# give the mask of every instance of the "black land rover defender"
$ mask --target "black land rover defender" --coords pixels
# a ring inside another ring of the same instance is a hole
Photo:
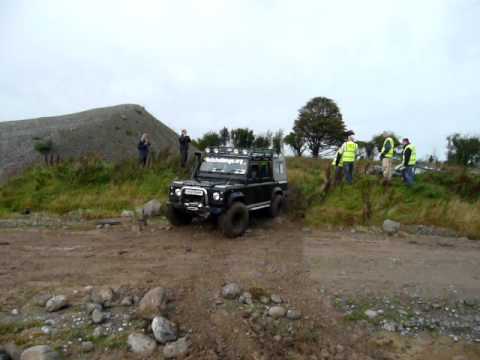
[[[218,223],[223,233],[228,237],[234,237],[241,236],[247,229],[251,212],[262,209],[267,209],[272,217],[278,216],[286,204],[287,192],[287,171],[284,157],[275,155],[272,150],[260,150],[256,149],[244,150],[226,147],[222,148],[206,149],[205,154],[196,153],[198,161],[191,180],[173,182],[170,188],[167,216],[172,225],[176,226],[189,224],[194,217],[206,218],[211,217],[218,219]]]

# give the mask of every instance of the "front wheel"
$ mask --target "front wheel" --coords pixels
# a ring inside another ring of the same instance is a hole
[[[167,209],[166,216],[170,223],[174,226],[179,226],[186,225],[190,224],[192,220],[192,216],[188,214],[184,213],[179,210],[174,208],[172,205],[168,205]]]
[[[269,211],[271,217],[274,218],[278,216],[283,212],[284,208],[285,205],[283,196],[279,194],[275,195],[272,201]]]
[[[244,234],[248,227],[249,221],[249,213],[247,208],[244,203],[239,202],[235,202],[225,213],[220,216],[219,223],[221,229],[224,235],[230,238],[238,237]]]

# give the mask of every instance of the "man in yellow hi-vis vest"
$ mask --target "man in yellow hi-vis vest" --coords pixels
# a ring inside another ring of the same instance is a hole
[[[354,141],[354,131],[348,131],[347,133],[348,137],[346,143],[345,141],[339,150],[339,154],[342,156],[337,157],[337,167],[341,160],[343,164],[343,166],[345,179],[348,184],[352,184],[353,180],[353,175],[354,163],[356,159],[358,149],[358,145]]]
[[[382,135],[383,135],[385,139],[382,148],[380,155],[380,158],[382,162],[382,166],[384,181],[385,183],[389,183],[391,181],[393,170],[392,164],[392,160],[394,155],[395,147],[395,143],[393,138],[390,133],[385,131]]]
[[[410,142],[408,138],[404,138],[402,141],[403,147],[402,169],[402,173],[404,181],[407,186],[410,186],[414,184],[415,180],[416,155],[416,147]]]

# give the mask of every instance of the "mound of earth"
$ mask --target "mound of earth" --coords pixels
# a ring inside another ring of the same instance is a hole
[[[111,107],[99,108],[72,114],[15,121],[0,122],[0,183],[12,176],[20,174],[22,170],[36,163],[44,161],[43,155],[35,149],[35,144],[47,144],[51,141],[51,150],[47,157],[53,161],[79,158],[84,155],[95,154],[107,160],[116,162],[137,156],[137,144],[142,133],[148,133],[152,144],[152,152],[157,153],[167,151],[173,152],[178,151],[178,137],[176,133],[149,113],[142,106],[131,104],[125,104]]]

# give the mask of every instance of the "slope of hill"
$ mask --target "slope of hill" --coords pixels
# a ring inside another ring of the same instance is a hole
[[[20,173],[26,168],[42,160],[42,155],[35,150],[35,143],[52,141],[52,154],[55,159],[59,157],[63,159],[77,158],[87,154],[97,154],[106,160],[116,162],[138,156],[136,145],[142,133],[149,133],[152,144],[152,150],[156,153],[177,150],[178,138],[175,132],[159,121],[139,105],[127,104],[117,106],[94,109],[67,115],[6,122],[0,122],[0,182],[4,182],[7,178]]]

